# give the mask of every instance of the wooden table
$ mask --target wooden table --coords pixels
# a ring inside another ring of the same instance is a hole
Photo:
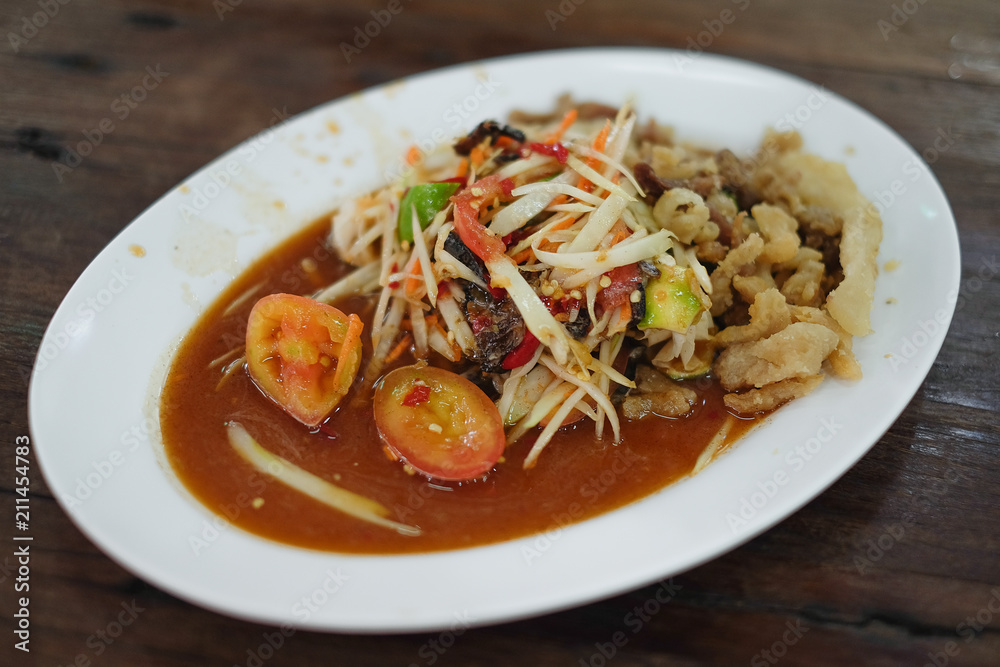
[[[11,545],[15,438],[29,434],[26,412],[27,378],[46,324],[79,273],[131,219],[194,170],[269,124],[275,109],[293,113],[378,83],[454,63],[533,50],[598,45],[640,45],[688,48],[691,44],[787,70],[851,99],[880,118],[929,159],[954,208],[963,248],[961,305],[930,375],[901,417],[865,458],[819,498],[772,530],[727,555],[675,578],[683,588],[606,662],[611,665],[748,664],[997,665],[1000,661],[1000,440],[998,436],[1000,303],[997,257],[1000,237],[1000,13],[991,0],[816,1],[716,0],[712,2],[564,0],[486,3],[403,0],[388,26],[347,63],[340,46],[389,2],[294,0],[186,0],[182,1],[6,0],[0,14],[0,256],[0,406],[4,544]],[[12,650],[15,562],[7,545],[1,558],[3,665],[246,665],[271,628],[229,619],[170,597],[122,569],[85,539],[55,502],[34,469],[32,487],[31,653]],[[298,632],[263,664],[274,665],[487,665],[600,665],[626,615],[656,592],[651,587],[541,618],[466,631],[441,655],[432,646],[438,634],[376,637]],[[77,168],[59,171],[57,160],[88,135],[97,146]],[[109,646],[101,637],[126,604],[142,610]],[[148,95],[132,106],[119,98],[146,78]],[[114,117],[114,130],[98,123]]]

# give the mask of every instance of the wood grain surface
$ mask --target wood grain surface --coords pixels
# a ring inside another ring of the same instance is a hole
[[[239,0],[3,0],[0,4],[0,239],[0,592],[0,664],[7,665],[578,665],[1000,665],[1000,359],[1000,247],[1000,13],[994,0],[797,1],[793,0],[469,2],[401,0],[402,11],[348,63],[340,46],[389,1]],[[686,48],[700,39],[705,49],[783,69],[830,89],[872,112],[928,158],[955,211],[963,250],[962,289],[955,318],[936,363],[913,401],[871,452],[831,488],[780,525],[728,554],[675,578],[677,595],[633,632],[625,617],[654,597],[655,585],[544,617],[465,631],[452,637],[433,634],[366,636],[295,632],[274,652],[257,650],[276,629],[223,617],[165,594],[120,568],[82,535],[50,495],[37,468],[32,470],[31,653],[15,651],[14,450],[16,437],[28,435],[27,382],[45,326],[77,276],[124,226],[171,187],[224,151],[267,127],[275,109],[289,114],[397,77],[486,57],[564,47],[634,45]],[[76,168],[58,170],[68,152],[108,117],[115,126]],[[123,118],[112,110],[123,93],[140,84],[152,69],[159,79]],[[110,644],[101,637],[122,614],[132,620]],[[736,18],[721,29],[715,21],[728,9]],[[944,150],[932,150],[942,133],[950,138]]]

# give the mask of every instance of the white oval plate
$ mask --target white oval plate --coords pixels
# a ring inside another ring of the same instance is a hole
[[[585,49],[518,56],[454,67],[372,89],[313,109],[242,144],[195,174],[140,215],[95,259],[69,292],[44,335],[30,390],[30,417],[36,452],[50,488],[80,530],[121,565],[168,592],[215,611],[256,621],[335,631],[416,631],[498,622],[574,606],[647,584],[704,563],[776,524],[822,492],[865,454],[900,414],[924,379],[942,343],[956,300],[960,266],[956,226],[944,194],[923,159],[884,124],[838,96],[787,74],[737,60],[658,49]],[[855,343],[866,377],[856,384],[827,380],[812,396],[792,403],[701,473],[613,513],[543,535],[480,548],[411,556],[363,557],[311,551],[274,543],[234,529],[191,498],[164,463],[156,418],[157,395],[167,364],[179,340],[227,284],[264,251],[347,198],[371,190],[402,169],[401,156],[411,143],[426,146],[462,134],[484,118],[503,118],[514,108],[546,111],[563,92],[617,106],[630,97],[642,116],[675,126],[679,137],[745,152],[756,147],[766,127],[799,128],[808,150],[845,163],[863,193],[883,207],[885,227],[880,263],[899,259],[899,269],[879,276],[872,319],[876,333]]]

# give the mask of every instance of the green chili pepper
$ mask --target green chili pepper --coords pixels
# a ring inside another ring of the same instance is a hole
[[[398,219],[398,234],[401,241],[413,242],[412,219],[413,211],[415,207],[421,229],[426,229],[436,214],[446,206],[450,197],[458,190],[460,184],[453,182],[440,182],[414,185],[406,192],[401,201]]]

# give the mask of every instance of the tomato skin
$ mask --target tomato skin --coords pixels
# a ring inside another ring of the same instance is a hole
[[[607,287],[602,289],[597,295],[597,303],[605,310],[611,310],[619,306],[629,304],[631,295],[636,289],[642,289],[642,275],[636,263],[618,267],[605,274],[611,279],[611,284]]]
[[[374,413],[377,430],[387,448],[417,471],[429,477],[449,481],[459,481],[477,478],[490,471],[502,455],[506,444],[502,419],[494,403],[476,385],[455,373],[431,366],[412,365],[396,369],[386,375],[376,386],[374,401]],[[416,390],[423,401],[409,400]],[[417,388],[427,386],[427,392]]]
[[[569,155],[568,149],[561,143],[548,144],[540,143],[529,143],[528,148],[532,151],[554,157],[563,165],[567,162]]]
[[[451,199],[454,204],[454,227],[463,243],[486,263],[500,259],[506,251],[503,241],[491,232],[479,221],[480,207],[498,197],[509,197],[515,183],[510,179],[501,179],[500,174],[493,174],[482,179],[455,194]]]
[[[350,389],[361,362],[362,349],[360,336],[364,325],[356,314],[346,315],[335,308],[309,298],[288,294],[272,294],[259,300],[252,309],[248,321],[246,341],[247,368],[253,381],[267,396],[304,425],[315,428],[329,415]]]

